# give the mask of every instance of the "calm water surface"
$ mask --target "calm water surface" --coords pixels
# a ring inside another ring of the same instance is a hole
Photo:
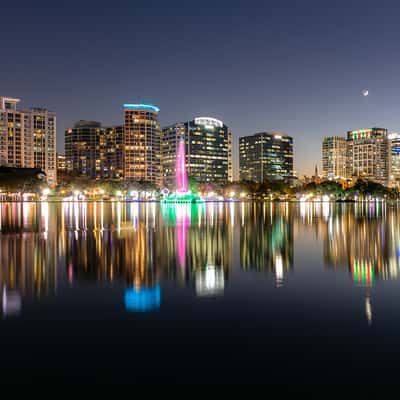
[[[334,382],[397,381],[400,353],[400,209],[397,205],[367,204],[311,204],[213,203],[198,205],[161,205],[154,203],[1,203],[0,208],[0,274],[1,308],[0,331],[2,367],[35,368],[34,372],[25,370],[27,378],[43,373],[43,367],[54,377],[73,381],[100,380],[113,382],[158,381],[187,382]],[[8,377],[22,376],[14,370]]]

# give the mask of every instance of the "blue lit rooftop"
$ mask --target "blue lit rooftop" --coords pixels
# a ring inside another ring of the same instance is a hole
[[[159,112],[160,110],[160,108],[150,103],[142,103],[134,104],[126,103],[128,104],[124,104],[124,108],[141,109],[151,111]]]

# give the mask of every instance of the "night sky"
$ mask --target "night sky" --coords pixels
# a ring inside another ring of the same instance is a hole
[[[23,99],[21,107],[44,106],[58,113],[58,149],[63,150],[63,130],[81,118],[101,121],[104,125],[122,123],[122,103],[148,101],[160,106],[160,125],[188,120],[195,116],[213,116],[221,119],[232,129],[236,151],[238,137],[265,130],[281,130],[293,136],[295,143],[295,169],[301,174],[312,173],[316,163],[320,164],[322,135],[345,134],[346,130],[376,126],[385,127],[393,131],[400,131],[400,1],[327,1],[321,0],[277,1],[133,1],[52,1],[6,1],[1,5],[0,44],[0,94]],[[371,92],[367,98],[362,95],[364,87]]]

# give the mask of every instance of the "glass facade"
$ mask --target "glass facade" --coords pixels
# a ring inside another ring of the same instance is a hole
[[[262,183],[269,180],[286,179],[293,179],[293,138],[278,132],[262,132],[253,135],[239,138],[239,167],[240,179]]]
[[[199,117],[187,122],[179,123],[163,128],[162,135],[162,161],[164,185],[170,188],[175,188],[175,164],[179,140],[183,138],[185,142],[185,148],[187,172],[188,176],[194,178],[197,182],[202,183],[213,182],[222,184],[232,180],[232,152],[231,133],[228,127],[221,121],[214,118],[206,117]]]

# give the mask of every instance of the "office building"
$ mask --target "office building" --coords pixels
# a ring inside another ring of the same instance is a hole
[[[342,179],[346,177],[346,138],[339,136],[327,136],[329,137],[324,137],[322,145],[322,177],[326,179]]]
[[[158,121],[159,108],[151,104],[124,104],[124,127],[123,150],[124,179],[138,181],[147,181],[160,186],[162,182],[161,165],[161,130]]]
[[[177,153],[178,143],[182,138],[185,143],[185,151],[187,171],[188,176],[194,178],[197,182],[202,183],[212,182],[223,184],[232,180],[232,146],[231,133],[228,127],[221,121],[217,119],[209,117],[198,117],[190,121],[179,123],[163,128],[162,135],[162,161],[164,185],[168,187],[173,188],[175,184],[175,164]]]
[[[389,142],[387,133],[387,129],[377,128],[366,129],[349,131],[347,135],[347,155],[346,170],[347,178],[354,181],[361,178],[373,181],[387,186],[389,182],[390,157],[389,156]]]
[[[239,167],[240,179],[257,182],[262,182],[272,180],[293,179],[293,138],[282,133],[278,132],[262,132],[249,136],[239,138]]]

